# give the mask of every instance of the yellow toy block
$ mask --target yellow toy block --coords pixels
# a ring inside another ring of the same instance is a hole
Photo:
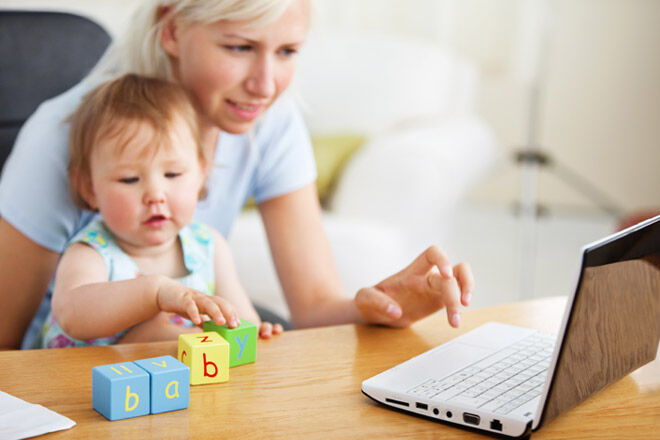
[[[215,332],[202,332],[204,333],[185,334],[179,335],[178,346],[178,359],[190,368],[190,385],[227,382],[229,378],[229,355],[230,347],[227,341]]]

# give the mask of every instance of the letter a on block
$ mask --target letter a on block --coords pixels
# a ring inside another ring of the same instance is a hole
[[[167,355],[159,357],[139,360],[134,363],[149,373],[151,381],[151,413],[154,414],[187,408],[189,403],[190,373],[190,368],[171,356]]]
[[[168,399],[179,397],[178,385],[178,381],[172,381],[166,386],[165,390],[165,394]],[[174,389],[173,393],[171,390],[172,386]]]
[[[229,355],[230,347],[228,342],[215,332],[202,332],[204,333],[184,334],[179,336],[179,341],[178,356],[179,360],[190,367],[191,373],[190,385],[224,382],[228,381],[229,377]]]

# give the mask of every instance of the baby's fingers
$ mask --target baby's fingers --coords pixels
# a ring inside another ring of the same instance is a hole
[[[235,328],[239,326],[240,322],[237,314],[233,306],[229,302],[222,298],[215,296],[205,296],[208,303],[209,310],[205,309],[209,315],[217,324],[221,325],[226,322],[229,328]]]
[[[185,300],[184,311],[185,313],[192,322],[197,325],[201,325],[201,319],[197,303],[193,300],[192,296],[186,296],[184,302]]]

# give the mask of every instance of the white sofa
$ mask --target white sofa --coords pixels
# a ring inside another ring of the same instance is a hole
[[[294,91],[300,103],[312,135],[357,134],[368,136],[366,144],[352,156],[344,168],[324,213],[324,221],[346,295],[352,297],[359,288],[376,282],[401,268],[431,243],[441,244],[451,232],[452,212],[458,202],[494,159],[495,144],[490,130],[475,112],[479,74],[471,64],[455,57],[447,50],[424,41],[385,35],[326,32],[311,34],[301,56]],[[286,317],[288,312],[270,257],[263,227],[256,211],[246,211],[236,222],[229,241],[235,256],[240,277],[254,301]]]

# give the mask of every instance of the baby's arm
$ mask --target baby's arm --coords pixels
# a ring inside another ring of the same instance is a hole
[[[191,327],[182,326],[171,321],[174,314],[166,312],[160,312],[155,316],[132,327],[121,339],[118,343],[147,342],[165,341],[176,340],[180,334],[204,332],[202,328],[197,326]]]
[[[225,316],[231,327],[235,326],[236,314],[231,306],[225,299],[211,297],[201,292],[188,288],[169,278],[158,275],[149,275],[123,281],[108,281],[108,273],[101,256],[89,246],[81,243],[75,243],[65,251],[57,268],[52,304],[54,317],[65,332],[71,337],[84,340],[110,336],[148,319],[154,316],[160,311],[174,312],[187,317],[196,324],[201,324],[200,313],[208,314],[217,324],[225,324]]]
[[[249,297],[242,286],[239,279],[232,254],[228,244],[222,235],[213,228],[209,228],[213,236],[215,247],[215,277],[216,295],[225,298],[233,304],[240,317],[248,320],[256,324],[259,328],[259,335],[264,338],[268,338],[271,334],[278,334],[282,332],[282,326],[278,323],[272,324],[266,322],[262,323],[260,318],[253,305]]]

